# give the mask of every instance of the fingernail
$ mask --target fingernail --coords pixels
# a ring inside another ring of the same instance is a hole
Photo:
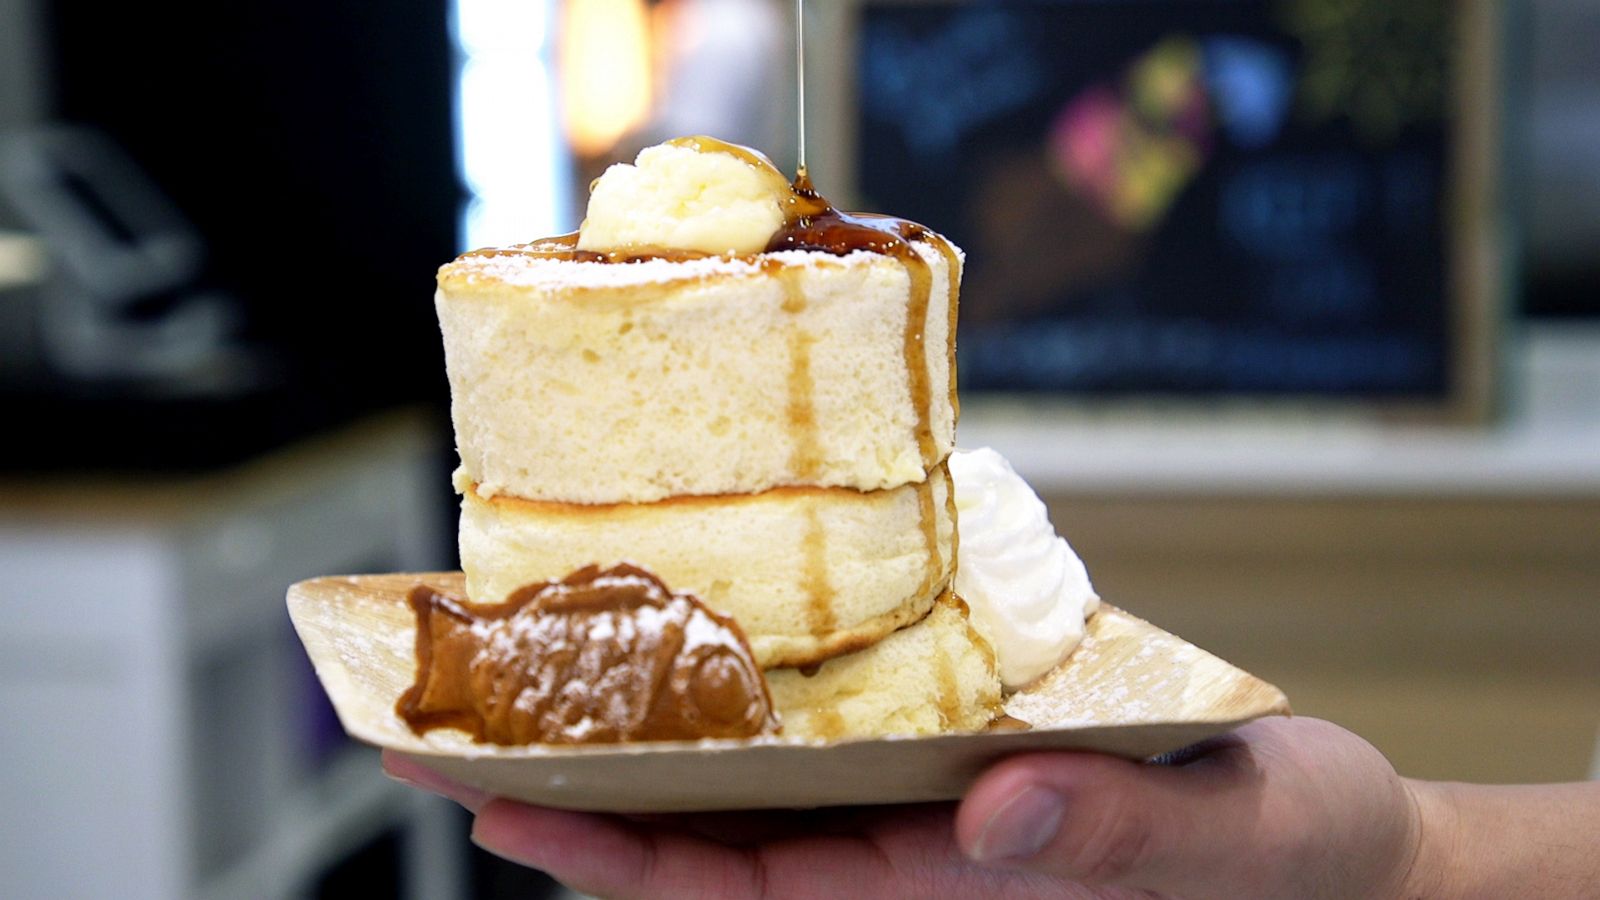
[[[1054,791],[1036,786],[1030,786],[1005,802],[985,823],[972,849],[973,859],[982,862],[1029,858],[1042,850],[1056,834],[1065,811],[1065,800]]]
[[[515,862],[496,842],[480,833],[480,823],[475,819],[468,834],[470,842],[478,848],[492,855]]]

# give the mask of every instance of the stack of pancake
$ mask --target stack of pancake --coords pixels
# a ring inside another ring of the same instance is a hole
[[[822,738],[981,729],[998,714],[1000,691],[993,655],[950,590],[956,557],[955,503],[946,460],[952,449],[956,412],[952,362],[959,256],[943,238],[921,231],[911,260],[880,252],[777,251],[735,257],[662,254],[622,261],[577,251],[563,239],[465,255],[441,269],[436,304],[445,344],[460,465],[460,553],[471,599],[492,604],[528,583],[559,579],[586,565],[637,564],[738,622],[766,676],[785,735]]]

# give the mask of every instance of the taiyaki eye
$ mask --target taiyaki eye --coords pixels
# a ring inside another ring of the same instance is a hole
[[[750,718],[752,697],[760,696],[760,687],[753,683],[750,672],[737,655],[725,649],[719,648],[701,657],[691,675],[689,697],[693,705],[704,719],[717,723],[738,724]]]

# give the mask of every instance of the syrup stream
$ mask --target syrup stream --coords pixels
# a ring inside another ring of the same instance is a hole
[[[795,0],[795,22],[798,126],[797,131],[798,150],[797,159],[797,181],[806,180],[807,174],[806,151],[805,75],[803,0]]]

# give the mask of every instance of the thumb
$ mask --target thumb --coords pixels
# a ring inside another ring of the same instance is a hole
[[[1264,830],[1263,775],[1224,750],[1180,768],[1141,764],[1099,755],[1068,753],[1020,756],[1001,763],[980,778],[961,805],[956,822],[957,839],[965,853],[980,863],[1068,878],[1076,882],[1134,887],[1195,897],[1249,895],[1256,886],[1251,865]]]

